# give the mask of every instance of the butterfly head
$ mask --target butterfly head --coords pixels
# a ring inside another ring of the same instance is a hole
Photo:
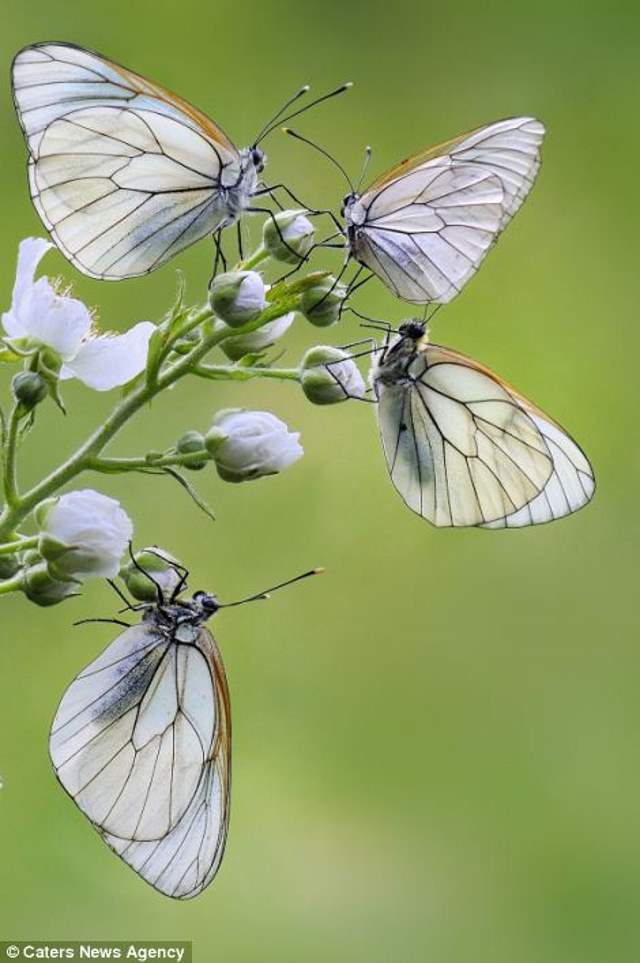
[[[203,621],[207,620],[217,612],[220,607],[217,597],[210,593],[203,591],[196,591],[193,596],[190,605],[195,616]]]
[[[359,198],[359,196],[354,190],[344,196],[342,203],[341,212],[341,216],[345,217],[351,208],[356,202]]]
[[[425,323],[417,320],[410,320],[400,325],[398,330],[401,336],[417,343],[423,339],[426,333],[427,328]]]
[[[262,173],[264,169],[266,160],[265,153],[262,149],[254,145],[249,151],[250,160],[254,167],[257,174]]]
[[[243,172],[250,172],[254,177],[262,173],[266,164],[266,154],[262,149],[254,144],[253,146],[242,149],[240,153]]]

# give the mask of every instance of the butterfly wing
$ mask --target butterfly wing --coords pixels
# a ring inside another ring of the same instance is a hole
[[[392,385],[378,384],[378,414],[383,447],[392,480],[408,507],[437,526],[476,526],[499,527],[539,523],[573,512],[590,500],[594,489],[593,472],[584,454],[562,429],[488,369],[460,354],[437,345],[427,345],[412,363],[409,372],[413,381]]]
[[[29,150],[29,184],[35,207],[58,247],[83,273],[99,278],[115,280],[144,274],[160,266],[185,247],[223,225],[228,212],[221,198],[220,183],[234,184],[241,175],[239,152],[220,128],[197,109],[169,91],[92,52],[68,44],[48,43],[24,48],[13,62],[13,88],[16,108]]]
[[[216,731],[212,749],[189,807],[174,828],[164,837],[155,841],[141,841],[103,832],[103,837],[107,844],[141,876],[159,891],[174,898],[188,899],[197,895],[207,887],[216,874],[224,854],[230,814],[230,768],[231,728],[229,695],[224,668],[219,651],[211,634],[206,628],[200,628],[198,648],[206,658],[212,673],[217,711]]]
[[[59,781],[106,841],[152,885],[157,885],[146,864],[138,866],[133,857],[143,847],[163,855],[189,823],[199,824],[193,812],[207,811],[208,837],[199,840],[200,880],[221,857],[228,817],[230,729],[228,693],[221,660],[210,633],[198,628],[195,644],[182,644],[163,635],[147,622],[126,630],[72,682],[62,698],[53,723],[50,740],[50,753]],[[165,893],[175,884],[176,895],[184,895],[174,877],[171,882],[157,886]],[[215,823],[217,830],[215,852],[207,845]],[[186,834],[194,842],[196,829]]]
[[[351,233],[351,247],[354,257],[380,277],[395,295],[412,303],[449,302],[476,271],[491,246],[522,203],[532,185],[540,165],[540,149],[545,129],[539,121],[526,117],[500,121],[408,158],[377,180],[353,205],[347,217],[356,227]]]
[[[487,528],[513,528],[545,523],[575,512],[589,502],[594,495],[596,484],[593,469],[587,457],[578,444],[558,425],[524,399],[520,402],[528,408],[530,415],[544,438],[553,460],[553,470],[548,482],[538,496],[519,510],[481,526]]]

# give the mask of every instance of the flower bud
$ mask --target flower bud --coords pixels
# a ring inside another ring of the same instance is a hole
[[[21,404],[25,410],[30,411],[47,397],[48,389],[45,381],[41,375],[36,372],[30,371],[24,371],[15,375],[11,382],[14,398]]]
[[[313,403],[323,405],[344,401],[351,397],[364,397],[366,389],[365,383],[356,364],[345,351],[331,346],[318,346],[309,350],[303,358],[301,366],[301,384],[306,397]]]
[[[270,256],[277,260],[287,263],[296,264],[305,258],[312,248],[314,239],[314,227],[305,215],[305,210],[284,210],[265,220],[263,228],[263,243]]]
[[[227,409],[217,413],[211,428],[205,437],[205,446],[214,459],[219,476],[224,480],[237,483],[277,473],[297,461],[304,454],[299,442],[299,433],[291,433],[283,422],[269,412],[246,411],[241,409]]]
[[[190,461],[183,466],[192,470],[201,470],[206,466],[208,458],[204,443],[204,437],[200,432],[194,431],[187,431],[178,440],[176,444],[176,451],[180,454],[195,454],[202,452],[204,456],[203,461]]]
[[[16,554],[12,554],[8,555],[0,556],[0,579],[9,579],[17,573],[21,566],[20,560]]]
[[[316,285],[306,289],[301,296],[300,305],[300,310],[307,320],[318,327],[327,327],[339,320],[341,307],[346,297],[346,287],[340,283],[336,283],[336,278],[330,275]]]
[[[120,570],[120,575],[130,594],[138,601],[155,603],[158,597],[157,586],[161,589],[164,597],[168,599],[181,580],[177,560],[163,549],[152,547],[147,547],[135,553],[134,558],[137,565],[131,560]]]
[[[25,571],[23,589],[29,600],[41,606],[45,607],[57,604],[65,599],[79,594],[77,581],[62,580],[51,576],[47,563],[41,562]]]
[[[266,288],[261,276],[256,271],[240,271],[221,274],[215,277],[209,289],[209,302],[216,315],[232,327],[240,326],[255,317],[264,309],[266,302],[265,294]]]
[[[129,518],[116,500],[92,490],[70,492],[42,503],[34,513],[41,530],[37,549],[48,564],[49,573],[56,579],[81,579],[91,577],[113,577],[119,572],[120,562],[133,533],[133,526]]]
[[[258,353],[265,350],[271,346],[287,332],[294,320],[295,312],[289,312],[265,324],[254,332],[227,338],[221,341],[219,346],[230,360],[236,361],[248,354]]]

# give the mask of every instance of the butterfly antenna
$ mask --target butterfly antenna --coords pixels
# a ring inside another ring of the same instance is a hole
[[[353,82],[348,82],[328,93],[323,95],[284,117],[281,116],[282,112],[281,110],[278,115],[277,123],[284,123],[303,113],[325,101],[333,98],[347,91],[353,86]],[[259,140],[263,139],[275,129],[276,125],[276,120],[273,120],[260,135]]]
[[[315,568],[285,581],[277,584],[268,589],[237,601],[229,603],[221,603],[218,608],[233,607],[257,600],[265,600],[270,598],[270,594],[275,591],[307,578],[324,572],[324,568]]]
[[[361,323],[359,326],[362,328],[371,329],[376,331],[380,333],[389,333],[400,334],[399,330],[394,328],[390,324],[378,323]]]
[[[366,174],[372,154],[372,148],[368,144],[365,148],[365,155],[362,167],[356,186],[355,192],[358,193],[360,190],[361,186]]]
[[[344,176],[352,192],[355,191],[353,183],[348,173],[341,163],[331,154],[325,149],[315,142],[303,136],[287,127],[283,127],[283,132],[313,148],[327,158]]]
[[[300,98],[308,93],[311,86],[307,84],[302,87],[287,100],[261,129],[254,141],[254,148],[264,138],[269,130],[278,120],[287,109]]]

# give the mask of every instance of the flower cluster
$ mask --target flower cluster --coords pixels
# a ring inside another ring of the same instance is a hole
[[[133,524],[119,502],[92,489],[59,493],[59,487],[85,471],[114,474],[136,471],[167,474],[176,478],[202,508],[211,511],[183,472],[197,472],[212,464],[221,480],[233,483],[252,481],[280,473],[303,457],[300,435],[272,412],[237,408],[214,411],[208,429],[187,428],[172,446],[123,459],[103,454],[118,429],[159,393],[187,375],[210,381],[274,378],[298,383],[306,399],[321,406],[364,397],[366,389],[358,368],[346,352],[324,345],[309,349],[295,367],[278,368],[268,355],[300,316],[316,327],[327,327],[339,321],[347,293],[338,280],[322,270],[294,277],[315,246],[315,230],[307,210],[280,211],[265,221],[260,245],[241,264],[212,278],[204,305],[187,307],[182,287],[175,305],[160,322],[140,321],[123,333],[100,333],[94,313],[62,283],[36,274],[41,261],[53,244],[39,237],[21,241],[11,305],[1,316],[0,362],[22,366],[12,379],[13,408],[8,415],[1,413],[4,503],[0,519],[0,594],[20,590],[39,605],[51,605],[78,593],[88,577],[112,577],[126,570],[138,597],[151,599],[155,586],[136,584],[141,575],[134,564],[123,565],[133,536]],[[72,378],[101,393],[126,386],[126,393],[116,403],[112,415],[66,463],[28,492],[19,488],[18,456],[21,437],[33,424],[39,407],[49,396],[64,410],[61,387]],[[149,552],[144,568],[164,573],[163,578],[174,578],[176,569]],[[268,262],[282,262],[288,272],[278,280],[267,284],[262,273]],[[22,531],[22,523],[31,517],[37,534]],[[218,361],[209,357],[215,349],[221,353]]]

